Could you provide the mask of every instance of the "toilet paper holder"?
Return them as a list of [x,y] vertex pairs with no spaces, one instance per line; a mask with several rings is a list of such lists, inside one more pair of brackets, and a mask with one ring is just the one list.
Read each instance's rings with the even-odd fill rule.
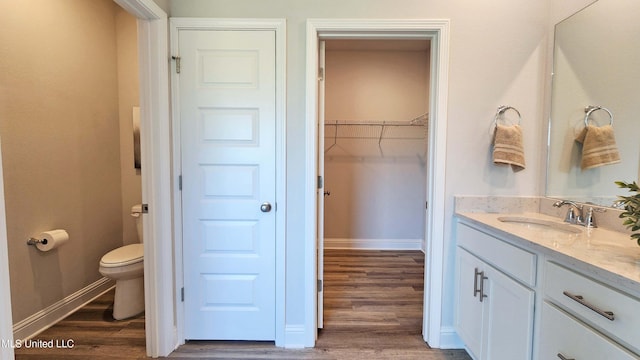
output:
[[45,245],[49,242],[48,241],[47,239],[43,239],[29,238],[31,239],[27,240],[27,245],[31,245],[36,246],[34,245],[41,244]]
[[35,236],[30,236],[29,240],[27,240],[27,245],[33,245],[40,251],[46,252],[51,250],[56,249],[60,246],[64,245],[69,239],[69,235],[66,230],[62,229],[55,229],[42,232]]

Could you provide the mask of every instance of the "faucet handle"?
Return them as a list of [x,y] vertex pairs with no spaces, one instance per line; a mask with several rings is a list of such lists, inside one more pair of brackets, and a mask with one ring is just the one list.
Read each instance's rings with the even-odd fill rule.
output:
[[596,228],[597,226],[596,221],[594,216],[594,212],[598,212],[602,213],[607,211],[606,210],[602,208],[597,208],[589,207],[586,215],[584,218],[584,225],[585,227],[589,227]]
[[574,224],[577,223],[578,220],[575,212],[573,207],[569,207],[569,209],[568,209],[564,220],[565,222]]
[[626,208],[626,204],[624,200],[617,200],[613,202],[611,206],[612,207],[616,209],[625,210]]

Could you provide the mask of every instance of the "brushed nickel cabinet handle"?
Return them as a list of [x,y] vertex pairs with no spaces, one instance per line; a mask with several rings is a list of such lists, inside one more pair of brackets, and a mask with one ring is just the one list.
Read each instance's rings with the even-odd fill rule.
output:
[[567,291],[563,291],[563,294],[568,297],[586,307],[604,317],[611,321],[615,321],[614,313],[610,311],[605,311],[590,303],[585,300],[583,296],[579,295],[572,294]]
[[474,273],[474,291],[473,296],[476,297],[480,291],[478,288],[478,276],[482,274],[483,273],[479,272],[478,268],[475,268]]
[[485,276],[484,275],[484,271],[483,271],[479,273],[480,277],[479,293],[480,297],[480,302],[483,302],[484,298],[485,298],[489,297],[484,293],[484,280],[486,280],[489,278]]
[[573,358],[569,358],[565,357],[562,353],[558,353],[557,356],[559,358],[562,360],[576,360]]

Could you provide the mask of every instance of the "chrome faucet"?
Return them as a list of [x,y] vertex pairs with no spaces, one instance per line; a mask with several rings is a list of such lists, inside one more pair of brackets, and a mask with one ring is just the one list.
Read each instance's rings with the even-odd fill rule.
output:
[[[559,208],[565,205],[569,205],[569,208],[565,216],[565,220],[564,221],[569,223],[593,228],[597,228],[594,212],[604,212],[604,209],[595,209],[590,206],[587,211],[587,214],[585,215],[583,210],[585,205],[574,203],[576,202],[565,200],[554,202],[553,206]],[[574,207],[576,211],[578,212],[574,211]]]
[[[583,205],[580,205],[572,201],[564,200],[554,202],[553,206],[559,208],[565,205],[570,205],[565,217],[564,221],[568,223],[582,225],[583,219]],[[574,210],[574,207],[577,211],[577,214]]]

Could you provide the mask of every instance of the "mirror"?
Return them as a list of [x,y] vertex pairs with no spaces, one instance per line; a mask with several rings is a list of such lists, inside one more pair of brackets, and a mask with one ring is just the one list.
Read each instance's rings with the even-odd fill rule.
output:
[[[613,181],[637,181],[640,167],[640,0],[599,0],[557,24],[555,28],[554,66],[549,134],[549,150],[546,195],[583,202],[591,202],[605,206],[611,206],[617,195],[624,193]],[[582,146],[575,141],[575,137],[585,126],[585,108],[590,105],[604,107],[613,114],[613,128],[621,163],[581,170]],[[593,111],[589,117],[590,124],[600,126],[610,123],[609,114],[605,111]]]

